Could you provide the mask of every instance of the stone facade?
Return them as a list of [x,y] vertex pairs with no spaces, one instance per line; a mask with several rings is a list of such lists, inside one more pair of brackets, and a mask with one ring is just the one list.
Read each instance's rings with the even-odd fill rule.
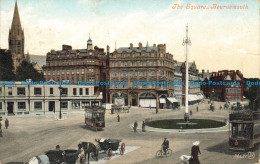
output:
[[127,82],[128,85],[107,85],[107,102],[113,103],[114,99],[120,96],[125,97],[125,105],[148,107],[153,107],[166,108],[166,103],[165,98],[169,97],[169,96],[173,97],[174,91],[174,85],[159,85],[155,84],[151,85],[135,85],[135,81],[138,82],[153,82],[151,81],[162,82],[164,81],[169,82],[174,82],[174,64],[173,55],[169,53],[166,53],[166,45],[164,44],[149,46],[148,45],[144,46],[140,43],[139,43],[138,47],[133,47],[132,42],[129,47],[122,47],[117,49],[109,55],[109,72],[108,81],[113,82]]
[[84,110],[85,106],[96,105],[100,105],[102,99],[102,95],[94,95],[94,86],[66,85],[61,85],[62,89],[61,95],[59,89],[60,85],[30,85],[20,82],[16,82],[12,85],[4,85],[0,82],[3,85],[0,85],[0,114],[28,114],[33,113],[35,114],[56,113],[60,111],[60,104],[62,112],[77,111]]
[[[96,46],[93,49],[92,40],[89,38],[86,49],[72,49],[72,47],[64,44],[62,50],[58,51],[51,50],[51,51],[47,53],[46,59],[46,63],[43,67],[44,76],[46,81],[52,80],[60,82],[65,81],[69,81],[73,84],[78,84],[79,81],[85,82],[89,82],[93,83],[95,95],[99,95],[100,92],[104,92],[102,93],[105,94],[105,87],[95,83],[98,81],[106,81],[107,72],[106,68],[107,62],[107,56],[103,49]],[[109,52],[109,46],[107,50]]]

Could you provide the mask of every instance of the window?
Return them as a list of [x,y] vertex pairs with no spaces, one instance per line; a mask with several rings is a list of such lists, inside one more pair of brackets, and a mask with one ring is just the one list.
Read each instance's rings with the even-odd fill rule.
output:
[[72,74],[74,74],[74,70],[72,70]]
[[82,69],[82,73],[83,75],[85,71],[83,70],[85,69]]
[[24,87],[21,87],[17,88],[17,95],[25,95],[25,88]]
[[48,71],[48,75],[50,75],[50,71]]
[[139,64],[141,66],[143,66],[143,62],[141,60]]
[[90,102],[88,101],[82,101],[82,107],[84,108],[85,107],[89,107],[90,106]]
[[68,88],[62,88],[61,95],[68,95]]
[[73,95],[77,95],[77,89],[75,88],[73,88]]
[[155,62],[154,60],[154,66],[158,65],[157,64],[156,60]]
[[60,70],[57,70],[57,75],[61,74],[60,73]]
[[42,108],[42,102],[40,101],[36,101],[38,102],[34,102],[34,109],[39,110],[43,109]]
[[26,109],[26,105],[25,102],[18,102],[18,110],[25,110]]
[[85,95],[89,95],[89,88],[85,88]]
[[62,70],[62,74],[64,74],[64,70]]
[[112,72],[112,77],[117,77],[118,76],[118,72]]
[[112,62],[112,66],[114,66],[114,62]]
[[146,66],[146,61],[144,61],[143,64],[143,66]]
[[153,66],[153,62],[151,60],[150,62],[150,66]]
[[117,63],[116,61],[115,66],[118,66],[118,62]]
[[121,73],[121,77],[127,77],[127,73],[128,72],[124,71]]
[[2,88],[0,86],[0,98],[2,95]]
[[50,94],[53,94],[53,88],[50,88]]
[[149,76],[156,76],[156,72],[155,71],[151,71],[149,74]]
[[2,102],[0,102],[0,109],[2,109]]
[[94,73],[94,69],[88,69],[89,74],[90,73]]
[[140,74],[140,76],[146,76],[148,74],[144,71],[141,71]]
[[128,66],[128,62],[126,60],[125,65],[126,66]]
[[55,75],[55,70],[54,71],[53,69],[52,74]]
[[44,75],[46,75],[46,71],[44,71]]
[[41,95],[41,88],[34,88],[34,95]]
[[151,57],[154,57],[155,56],[153,52],[151,55]]
[[124,66],[124,62],[122,60],[121,65],[122,66]]
[[79,74],[79,69],[77,69],[77,74]]
[[160,71],[160,76],[164,76],[164,71]]
[[12,96],[13,94],[12,87],[8,87],[8,96]]
[[80,101],[72,101],[72,109],[80,109]]
[[83,89],[81,87],[79,90],[79,94],[82,95],[83,93]]
[[137,76],[137,72],[136,71],[132,71],[131,74],[131,76]]
[[67,70],[67,74],[71,73],[70,72],[70,70]]
[[61,108],[66,109],[68,108],[68,102],[61,102],[60,105],[61,103]]

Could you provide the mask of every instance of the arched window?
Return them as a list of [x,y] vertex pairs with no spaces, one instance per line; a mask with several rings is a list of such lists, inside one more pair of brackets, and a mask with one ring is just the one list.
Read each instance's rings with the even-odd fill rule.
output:
[[118,77],[118,72],[112,72],[112,77]]
[[126,71],[122,71],[124,72],[121,72],[121,77],[127,77],[128,73]]
[[131,76],[137,76],[137,72],[136,71],[132,71],[131,74]]
[[140,76],[147,76],[147,72],[145,71],[141,71],[140,74]]
[[154,71],[150,71],[149,76],[156,76],[156,72]]
[[160,76],[164,76],[164,71],[160,71],[160,75],[159,73]]

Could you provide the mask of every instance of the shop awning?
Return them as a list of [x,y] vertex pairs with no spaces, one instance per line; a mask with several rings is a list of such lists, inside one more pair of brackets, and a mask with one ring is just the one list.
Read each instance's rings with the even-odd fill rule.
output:
[[166,103],[165,98],[160,98],[160,103]]
[[170,97],[166,98],[172,103],[177,102],[179,102],[176,98]]

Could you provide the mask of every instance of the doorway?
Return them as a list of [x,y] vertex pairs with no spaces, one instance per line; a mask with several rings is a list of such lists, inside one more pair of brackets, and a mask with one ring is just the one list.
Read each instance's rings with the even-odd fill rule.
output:
[[7,102],[7,108],[8,114],[14,114],[13,111],[14,102]]
[[49,101],[49,111],[51,111],[55,112],[55,101]]

